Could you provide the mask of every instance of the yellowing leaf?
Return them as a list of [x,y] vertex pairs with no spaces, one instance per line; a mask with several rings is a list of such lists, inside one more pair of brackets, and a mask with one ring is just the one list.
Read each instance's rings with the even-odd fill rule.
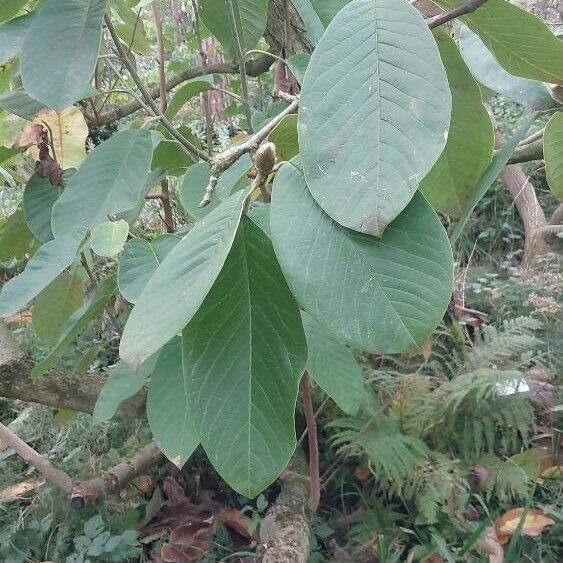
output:
[[[59,113],[49,109],[44,109],[35,117],[31,126],[38,125],[45,127],[49,132],[49,137],[51,140],[51,135],[57,161],[63,170],[70,168],[78,168],[86,156],[85,143],[88,133],[88,127],[83,115],[77,107],[72,106]],[[34,145],[30,150],[33,157],[38,160],[38,149]]]
[[[497,535],[501,544],[505,544],[515,532],[519,526],[525,510],[524,508],[516,508],[508,511],[497,521],[495,526]],[[521,534],[527,536],[537,536],[541,534],[545,528],[554,524],[554,520],[544,515],[540,510],[530,508],[524,518],[524,522],[521,529]]]

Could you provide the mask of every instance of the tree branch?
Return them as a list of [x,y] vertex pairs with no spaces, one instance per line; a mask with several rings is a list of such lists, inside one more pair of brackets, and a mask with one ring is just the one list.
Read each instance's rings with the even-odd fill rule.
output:
[[251,116],[251,110],[250,106],[246,68],[245,58],[241,46],[239,34],[234,11],[233,2],[232,0],[225,0],[227,7],[227,12],[236,56],[241,80],[241,90],[245,115],[246,115],[248,130],[252,133]]
[[127,56],[115,31],[107,13],[104,17],[105,24],[114,43],[118,55],[125,66],[150,109],[159,119],[168,132],[190,153],[195,155],[204,160],[209,160],[209,156],[183,136],[160,111],[150,93],[146,88],[139,76],[136,69]]
[[[30,374],[35,364],[15,343],[6,325],[0,321],[0,396],[36,403],[42,404],[56,408],[65,408],[81,412],[92,414],[98,396],[107,379],[104,374],[76,374],[68,371],[57,369],[49,370],[44,377],[37,379],[32,379]],[[121,404],[118,412],[120,416],[140,418],[145,416],[146,391],[141,391]]]
[[309,470],[311,489],[309,503],[311,509],[314,514],[317,511],[320,500],[319,454],[318,445],[317,428],[312,399],[312,395],[309,374],[305,371],[301,380],[300,387],[307,427],[307,431],[309,447]]
[[426,19],[426,22],[429,28],[432,29],[440,26],[459,17],[473,12],[483,5],[488,0],[468,0],[468,2],[448,11]]
[[281,490],[279,495],[261,523],[260,530],[260,540],[262,544],[262,563],[304,563],[308,560],[310,548],[310,535],[311,529],[308,504],[310,488],[306,461],[302,452],[297,449],[290,463],[280,478],[281,484]]
[[132,479],[149,471],[153,466],[157,464],[163,459],[163,455],[155,444],[149,444],[130,459],[122,461],[108,471],[104,475],[85,480],[76,480],[72,485],[70,492],[71,503],[74,508],[81,508],[86,505],[90,505],[98,502],[108,495],[117,493],[129,483]]
[[526,144],[520,144],[515,151],[509,160],[507,164],[515,164],[537,160],[543,160],[543,138],[540,138]]
[[[169,91],[182,83],[194,78],[208,74],[238,74],[238,64],[234,61],[229,61],[220,63],[203,66],[192,67],[172,76],[166,80],[166,91]],[[89,122],[99,126],[106,125],[142,109],[143,105],[138,100],[133,100],[101,114],[98,119],[90,116],[87,116]],[[257,76],[267,71],[274,62],[276,58],[268,56],[263,56],[246,63],[246,71],[249,76]],[[154,100],[158,99],[160,95],[160,87],[157,83],[146,90]]]
[[296,111],[298,107],[299,102],[298,98],[292,98],[289,106],[271,120],[261,129],[249,137],[239,144],[229,148],[210,159],[210,180],[199,206],[204,207],[209,204],[212,195],[215,189],[221,174],[226,170],[244,154],[255,152],[273,129],[282,121],[284,117]]
[[52,465],[49,461],[37,452],[4,425],[0,422],[0,440],[15,451],[27,464],[33,467],[49,481],[53,483],[66,492],[70,493],[72,486],[72,480],[68,474]]
[[[162,28],[162,17],[160,7],[156,0],[151,3],[156,32],[158,57],[160,108],[160,113],[164,114],[167,107],[167,98],[165,68],[165,55],[164,42]],[[170,199],[170,192],[167,178],[163,178],[160,183],[162,195],[161,201],[164,214],[164,222],[167,233],[172,233],[175,231],[174,224],[174,218],[172,206]]]
[[549,220],[548,224],[552,226],[555,225],[560,225],[563,221],[563,203],[560,203],[551,216]]

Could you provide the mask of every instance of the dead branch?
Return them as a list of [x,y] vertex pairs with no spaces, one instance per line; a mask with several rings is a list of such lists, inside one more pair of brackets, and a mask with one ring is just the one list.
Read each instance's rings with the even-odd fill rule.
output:
[[13,432],[0,422],[0,439],[2,443],[13,449],[27,464],[33,467],[49,481],[53,483],[66,492],[70,493],[72,486],[72,480],[68,474],[52,465],[49,461],[37,452],[22,440]]
[[262,563],[304,563],[308,560],[310,548],[310,516],[309,505],[310,485],[305,457],[300,450],[296,450],[292,460],[280,478],[281,482],[281,492],[261,523],[260,532],[260,540],[262,544]]
[[73,483],[70,492],[71,503],[74,508],[81,508],[87,505],[95,504],[110,494],[115,494],[125,487],[131,480],[138,476],[146,473],[163,459],[163,455],[155,444],[149,444],[129,460],[125,460],[116,465],[103,475],[84,480],[78,480]]
[[483,5],[488,0],[469,0],[468,2],[450,10],[427,19],[426,22],[429,28],[432,29],[438,27],[459,17],[473,12]]

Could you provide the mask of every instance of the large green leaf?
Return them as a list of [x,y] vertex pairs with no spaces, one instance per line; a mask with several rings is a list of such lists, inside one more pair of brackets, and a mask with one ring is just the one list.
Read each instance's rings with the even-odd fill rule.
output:
[[299,382],[306,364],[306,344],[297,304],[290,292],[276,259],[269,238],[244,215],[231,250],[217,280],[198,311],[183,331],[184,369],[194,422],[205,450],[212,464],[231,487],[245,496],[254,497],[270,484],[286,466],[295,448],[294,414]]
[[91,235],[90,244],[93,251],[98,255],[104,257],[114,257],[121,251],[127,239],[129,231],[129,226],[127,222],[122,219],[115,221],[107,221],[94,228]]
[[0,25],[0,63],[4,63],[11,58],[19,54],[26,34],[33,20],[33,14],[29,14],[9,21]]
[[28,180],[25,188],[23,198],[23,209],[28,226],[37,239],[41,242],[47,242],[53,238],[51,227],[51,220],[52,208],[55,202],[59,198],[60,189],[53,186],[47,178],[43,178],[35,174]]
[[85,96],[88,92],[99,52],[102,22],[108,0],[74,0],[70,1],[52,0],[45,0],[38,8],[24,40],[21,52],[21,71],[23,86],[32,97],[59,112]]
[[333,336],[357,348],[378,353],[399,353],[417,349],[440,322],[451,297],[453,276],[452,252],[444,229],[434,211],[421,195],[417,194],[401,215],[390,224],[380,239],[342,227],[325,214],[310,195],[301,173],[294,165],[284,165],[274,181],[270,218],[272,238],[276,253],[289,285],[301,306],[315,318]]
[[541,110],[553,107],[556,103],[549,93],[547,86],[540,81],[527,79],[512,75],[501,67],[479,37],[466,26],[462,26],[459,36],[459,47],[461,54],[474,77],[484,86],[507,97],[515,102],[537,110]]
[[559,112],[551,117],[546,127],[544,134],[544,155],[547,181],[550,188],[554,195],[561,201],[563,201],[563,113]]
[[[31,255],[37,247],[37,241],[32,232],[28,227],[22,209],[18,209],[0,225],[0,262],[7,262],[16,259],[21,259],[27,255]],[[2,301],[1,292],[0,294],[0,304]]]
[[438,29],[434,33],[447,74],[452,94],[452,117],[447,142],[444,150],[431,170],[421,183],[419,188],[436,210],[458,216],[480,177],[491,160],[494,146],[494,133],[490,117],[482,102],[480,91],[463,60],[456,45],[447,33]]
[[335,16],[350,0],[291,0],[302,19],[306,29],[307,35],[312,44],[316,45],[322,36],[326,28]]
[[99,395],[93,412],[92,423],[97,424],[110,420],[116,413],[121,403],[134,395],[144,386],[147,379],[153,373],[159,354],[154,354],[143,363],[135,373],[123,361],[119,361],[112,370]]
[[53,234],[58,237],[76,229],[87,231],[106,221],[115,214],[135,209],[143,200],[146,182],[153,151],[152,137],[149,131],[144,129],[123,131],[113,135],[90,152],[78,171],[74,174],[62,194],[53,207],[52,224]]
[[227,198],[234,192],[247,186],[249,181],[246,175],[252,165],[252,161],[249,155],[243,155],[220,176],[217,186],[212,196],[210,204],[202,208],[198,207],[209,180],[209,165],[204,162],[197,163],[189,168],[184,177],[179,190],[179,199],[180,203],[188,215],[194,219],[199,220],[206,216],[210,211],[219,205],[221,201]]
[[0,293],[0,316],[7,316],[16,312],[22,308],[63,271],[73,263],[82,238],[82,234],[70,233],[70,234],[54,239],[43,244],[36,252],[22,273],[8,281],[3,287]]
[[535,119],[535,116],[524,116],[521,120],[518,127],[512,136],[501,148],[494,156],[490,163],[483,173],[471,195],[464,205],[459,219],[455,225],[450,238],[452,244],[455,243],[463,231],[475,208],[488,190],[502,171],[510,158],[519,142],[524,139],[527,132]]
[[180,332],[197,311],[221,270],[231,247],[239,224],[246,195],[243,191],[230,197],[195,226],[168,254],[147,283],[129,317],[123,333],[120,348],[121,357],[134,368],[141,364],[147,357],[160,348]]
[[292,55],[286,59],[286,63],[289,69],[299,84],[303,83],[305,73],[310,60],[310,53],[298,53],[293,55]]
[[353,0],[336,15],[314,51],[305,75],[299,110],[299,138],[304,172],[308,187],[319,205],[340,224],[361,232],[379,235],[410,201],[420,182],[436,162],[446,143],[451,107],[451,98],[446,75],[433,37],[421,14],[406,0]]
[[[268,4],[268,0],[231,0],[233,7],[239,39],[243,52],[253,49],[261,38],[266,27]],[[199,10],[201,19],[205,26],[219,41],[229,56],[234,57],[236,52],[229,23],[228,8],[225,0],[199,0]]]
[[32,324],[34,331],[47,346],[55,346],[58,341],[66,323],[73,312],[82,304],[84,297],[84,284],[80,275],[76,273],[63,272],[44,289],[39,294],[34,303],[32,317]]
[[307,341],[308,352],[307,369],[314,380],[336,403],[346,413],[353,416],[357,413],[362,403],[364,395],[363,378],[362,372],[352,353],[347,347],[340,343],[325,331],[313,317],[302,311],[302,319]]
[[180,109],[192,98],[202,92],[209,90],[213,88],[213,75],[206,75],[189,80],[176,90],[169,102],[165,114],[170,119],[174,118]]
[[162,140],[156,147],[153,154],[153,158],[151,164],[151,169],[163,168],[169,175],[180,176],[185,173],[187,169],[195,163],[196,159],[191,155],[186,153],[184,147],[174,140]]
[[121,294],[131,303],[135,303],[138,299],[147,282],[168,253],[178,242],[180,238],[174,235],[162,235],[151,242],[140,238],[132,238],[125,245],[118,264],[118,284]]
[[188,401],[188,395],[187,382],[183,376],[182,363],[182,346],[180,337],[176,337],[164,347],[160,353],[152,375],[148,393],[146,406],[148,422],[155,441],[163,453],[178,467],[182,467],[191,455],[199,443],[199,438],[193,422],[193,417]]
[[34,366],[31,373],[34,378],[40,377],[49,369],[55,366],[60,358],[64,353],[72,342],[85,330],[92,319],[102,312],[108,301],[112,298],[116,291],[116,277],[113,275],[104,280],[97,288],[94,296],[86,302],[70,316],[55,347],[46,358]]
[[[511,74],[522,77],[552,83],[563,83],[563,41],[553,34],[543,22],[533,14],[521,9],[505,0],[489,0],[473,12],[461,18],[482,40],[501,66]],[[437,4],[448,9],[462,5],[466,0],[432,0]]]

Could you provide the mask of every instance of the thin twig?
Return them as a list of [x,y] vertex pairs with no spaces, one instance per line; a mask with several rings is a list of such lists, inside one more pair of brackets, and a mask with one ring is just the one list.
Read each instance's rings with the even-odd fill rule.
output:
[[[164,115],[167,108],[167,97],[165,68],[165,55],[164,42],[162,28],[162,17],[160,7],[157,1],[153,0],[151,4],[156,31],[158,58],[160,94],[160,114]],[[174,225],[174,218],[173,211],[170,199],[170,192],[167,178],[163,178],[160,183],[162,193],[165,197],[161,198],[165,221],[164,222],[167,232],[172,234],[175,230]]]
[[300,387],[301,396],[303,401],[304,410],[308,432],[309,456],[309,469],[311,485],[310,498],[309,502],[312,513],[316,512],[320,501],[320,485],[319,462],[319,456],[317,430],[316,420],[313,408],[311,386],[308,372],[305,371],[301,380]]
[[275,127],[282,121],[284,117],[296,111],[298,107],[299,101],[297,97],[291,97],[283,96],[284,99],[291,100],[290,104],[279,114],[270,121],[260,130],[249,137],[239,144],[229,148],[210,159],[210,180],[199,206],[204,207],[209,204],[212,195],[215,189],[221,174],[226,170],[244,154],[255,152],[261,144]]
[[[329,397],[326,397],[323,401],[319,407],[315,412],[314,417],[315,415],[315,420],[318,420],[319,415],[322,413],[325,408],[328,403],[329,405]],[[301,446],[304,440],[308,433],[308,429],[306,428],[305,428],[302,433],[298,441],[298,445]]]
[[209,155],[197,147],[182,135],[160,111],[152,97],[141,80],[135,68],[126,55],[108,15],[106,13],[104,20],[109,33],[114,43],[117,52],[142,95],[144,100],[154,115],[159,117],[162,124],[167,130],[184,148],[188,152],[195,155],[204,160],[209,161]]
[[[204,114],[206,129],[207,150],[210,157],[213,155],[213,117],[211,113],[209,94],[207,91],[201,92],[201,97]],[[198,8],[196,0],[191,0],[191,3],[194,15],[194,30],[199,49],[199,53],[203,69],[207,69],[207,55],[204,48],[203,40],[201,34]]]
[[0,439],[11,448],[29,465],[33,467],[43,475],[46,479],[59,487],[66,492],[70,493],[72,486],[72,479],[67,473],[55,467],[45,458],[37,452],[4,425],[0,422]]
[[488,0],[469,0],[468,2],[448,11],[426,19],[426,22],[429,28],[432,29],[440,26],[459,17],[473,12],[483,5]]
[[249,132],[252,132],[251,119],[251,112],[249,98],[247,77],[245,60],[240,41],[239,34],[234,11],[233,0],[225,0],[227,5],[227,10],[235,51],[236,58],[238,63],[241,80],[241,87],[244,109],[247,120]]

